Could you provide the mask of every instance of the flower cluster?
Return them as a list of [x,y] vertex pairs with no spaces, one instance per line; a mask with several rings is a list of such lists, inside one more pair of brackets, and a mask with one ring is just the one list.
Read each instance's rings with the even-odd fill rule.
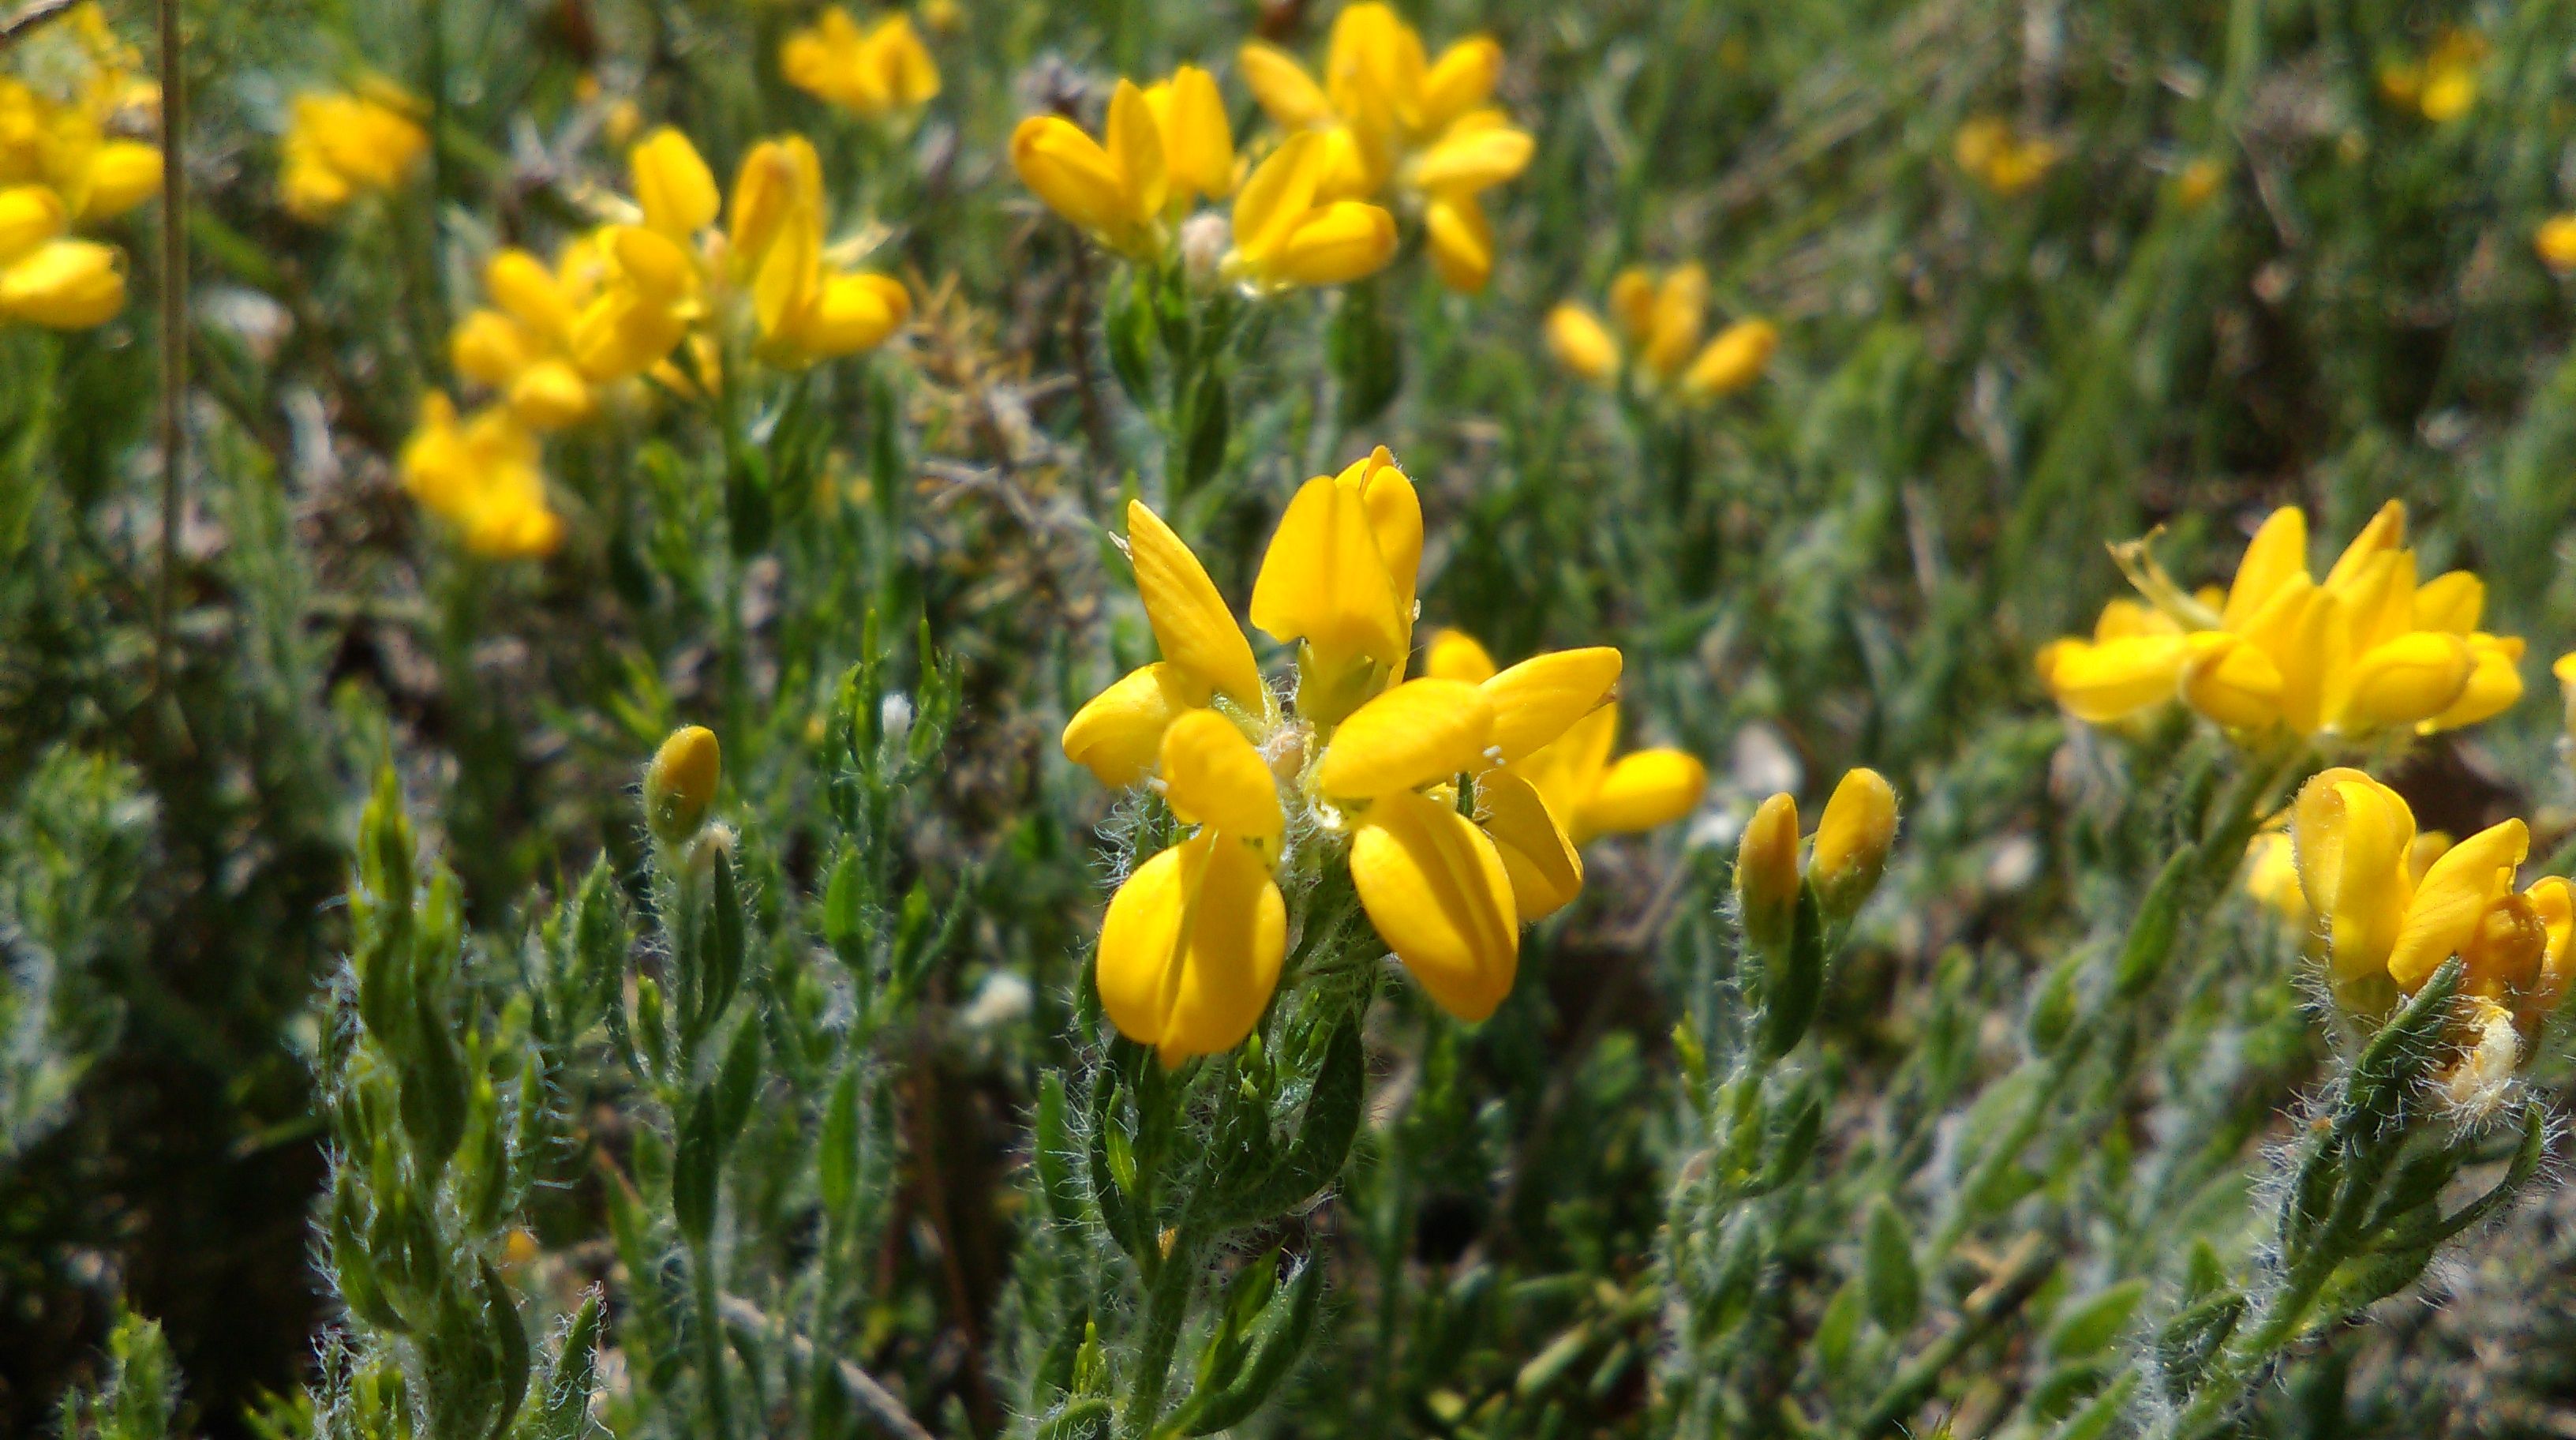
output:
[[279,190],[282,205],[297,218],[313,223],[330,217],[362,194],[391,194],[416,173],[430,140],[417,118],[422,110],[417,101],[386,82],[372,80],[355,92],[311,92],[296,98],[283,148]]
[[158,89],[138,75],[139,57],[111,33],[97,5],[83,3],[48,35],[21,44],[22,73],[0,77],[0,319],[67,331],[97,327],[122,312],[126,290],[122,256],[113,246],[72,236],[73,227],[103,224],[125,214],[156,193],[162,182],[162,153],[156,145],[120,133],[157,127]]
[[2023,135],[2004,119],[1989,116],[1972,119],[1962,125],[1954,138],[1953,158],[1961,169],[1999,197],[2013,198],[2037,186],[2064,155],[2059,146],[2046,138]]
[[1657,276],[1642,268],[1629,268],[1614,278],[1608,299],[1618,336],[1588,308],[1570,301],[1554,307],[1545,321],[1547,343],[1555,360],[1580,377],[1595,382],[1614,382],[1624,373],[1640,392],[1699,404],[1743,389],[1761,377],[1778,345],[1778,328],[1759,317],[1739,319],[1702,343],[1708,305],[1708,280],[1698,264],[1685,264]]
[[[869,349],[891,336],[911,313],[908,292],[887,277],[844,269],[830,257],[819,158],[801,135],[762,141],[744,157],[728,204],[695,146],[667,127],[639,139],[628,154],[635,198],[609,202],[614,219],[567,242],[551,265],[525,250],[503,249],[485,267],[486,304],[463,317],[450,337],[451,363],[461,377],[492,392],[496,401],[460,428],[446,396],[433,396],[403,466],[405,483],[425,506],[459,524],[470,548],[499,557],[548,553],[561,538],[534,472],[537,434],[580,423],[600,412],[604,397],[632,390],[647,377],[680,394],[714,379],[730,344],[739,341],[767,363],[795,368]],[[694,377],[671,359],[686,341]]]
[[789,83],[830,104],[869,120],[909,115],[938,95],[941,84],[939,71],[908,16],[897,12],[863,31],[847,10],[835,4],[821,12],[814,24],[792,33],[781,46],[780,70]]
[[[1255,578],[1250,623],[1295,653],[1295,683],[1284,700],[1265,679],[1246,633],[1189,547],[1142,501],[1129,505],[1128,553],[1162,658],[1121,678],[1071,717],[1063,750],[1113,788],[1149,782],[1191,834],[1138,866],[1112,899],[1100,937],[1096,983],[1113,1024],[1169,1061],[1231,1049],[1256,1025],[1281,977],[1288,928],[1282,878],[1309,885],[1328,865],[1342,864],[1374,929],[1436,1003],[1465,1020],[1488,1017],[1513,987],[1521,926],[1559,910],[1579,893],[1584,870],[1575,845],[1587,800],[1596,830],[1686,809],[1698,783],[1665,760],[1646,761],[1622,786],[1603,783],[1609,727],[1573,733],[1604,708],[1621,671],[1620,653],[1604,646],[1544,654],[1474,680],[1459,648],[1446,646],[1445,672],[1408,679],[1423,525],[1414,485],[1382,448],[1336,475],[1309,479],[1285,510]],[[1534,776],[1562,771],[1553,801]]]
[[2289,828],[2301,894],[2322,930],[2337,995],[2353,1011],[2376,1015],[2417,990],[2454,955],[2463,963],[2463,1012],[2455,1026],[2461,1053],[2446,1075],[2453,1100],[2484,1111],[2525,1057],[2526,1048],[2569,989],[2576,931],[2576,886],[2552,876],[2518,891],[2513,883],[2530,846],[2525,822],[2510,819],[2435,851],[2420,844],[2412,811],[2397,793],[2358,770],[2338,767],[2319,772],[2298,793]]
[[[1017,175],[1045,204],[1108,248],[1140,263],[1159,266],[1180,255],[1195,271],[1260,290],[1342,284],[1382,269],[1397,248],[1394,218],[1382,207],[1326,193],[1333,164],[1331,148],[1321,137],[1300,136],[1279,147],[1237,184],[1238,161],[1222,98],[1210,73],[1184,64],[1167,80],[1144,89],[1122,78],[1111,95],[1100,141],[1060,116],[1029,116],[1014,130],[1009,149]],[[1199,201],[1233,198],[1230,241],[1216,237],[1212,217],[1196,217]]]
[[1493,269],[1493,237],[1479,196],[1525,171],[1535,152],[1534,140],[1490,101],[1504,59],[1499,44],[1483,34],[1459,40],[1431,59],[1419,33],[1386,4],[1365,0],[1342,9],[1330,32],[1321,85],[1295,58],[1262,42],[1247,43],[1238,55],[1243,74],[1264,110],[1285,132],[1323,136],[1329,156],[1322,193],[1327,197],[1391,200],[1409,217],[1418,216],[1435,271],[1449,288],[1470,293],[1483,289]]
[[2354,738],[2408,727],[2424,733],[2474,724],[2505,710],[2522,696],[2522,640],[2480,631],[2485,586],[2469,571],[2453,571],[2419,584],[2401,503],[2390,501],[2346,548],[2321,582],[2310,576],[2306,519],[2295,507],[2276,510],[2257,531],[2227,592],[2186,593],[2153,561],[2143,540],[2113,548],[2146,603],[2117,599],[2105,608],[2090,639],[2060,639],[2041,650],[2036,667],[2059,703],[2078,718],[2097,724],[2121,721],[2177,698],[2208,719],[2250,740],[2282,727],[2303,738]]

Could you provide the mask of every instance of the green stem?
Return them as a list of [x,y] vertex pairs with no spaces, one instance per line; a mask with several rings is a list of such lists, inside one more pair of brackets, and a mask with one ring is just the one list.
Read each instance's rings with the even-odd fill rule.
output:
[[728,1391],[723,1362],[723,1338],[719,1320],[717,1291],[712,1261],[704,1246],[692,1246],[691,1261],[702,1398],[710,1440],[731,1440],[732,1428]]
[[1187,1313],[1187,1305],[1197,1273],[1196,1257],[1200,1242],[1195,1227],[1185,1227],[1176,1234],[1169,1251],[1160,1258],[1148,1298],[1146,1326],[1121,1433],[1133,1440],[1151,1435],[1161,1418],[1170,1369]]

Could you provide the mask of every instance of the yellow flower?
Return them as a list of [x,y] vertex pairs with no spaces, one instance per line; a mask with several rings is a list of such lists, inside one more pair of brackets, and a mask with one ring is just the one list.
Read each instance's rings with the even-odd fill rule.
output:
[[1346,863],[1361,906],[1380,936],[1436,1002],[1465,1020],[1487,1017],[1513,985],[1520,925],[1558,910],[1579,891],[1583,870],[1564,826],[1528,775],[1541,756],[1603,707],[1621,669],[1617,651],[1599,647],[1548,654],[1478,678],[1405,678],[1423,530],[1413,484],[1381,449],[1337,475],[1312,478],[1285,512],[1260,565],[1250,612],[1254,625],[1297,648],[1297,688],[1284,706],[1264,680],[1245,632],[1190,549],[1141,501],[1129,505],[1128,549],[1161,658],[1113,683],[1067,723],[1063,749],[1107,785],[1152,782],[1193,835],[1141,865],[1113,898],[1102,935],[1098,977],[1105,1009],[1124,1035],[1155,1047],[1167,1062],[1232,1047],[1256,1024],[1280,978],[1286,918],[1277,876],[1292,867],[1309,880],[1322,863]]
[[289,213],[310,223],[328,217],[362,192],[389,193],[405,183],[427,149],[428,135],[412,117],[410,102],[389,87],[371,87],[376,93],[309,93],[296,97],[284,146],[280,196]]
[[[1612,757],[1619,729],[1619,708],[1610,700],[1577,719],[1560,738],[1538,749],[1513,767],[1535,790],[1569,840],[1579,847],[1604,834],[1643,832],[1682,820],[1696,808],[1707,788],[1707,768],[1697,757],[1678,749],[1654,748]],[[1436,632],[1427,648],[1424,671],[1427,676],[1481,683],[1497,674],[1495,662],[1474,638],[1454,629]]]
[[423,507],[456,527],[466,548],[489,559],[543,558],[561,545],[564,527],[545,499],[537,439],[506,407],[491,407],[460,423],[451,400],[435,392],[424,401],[422,420],[403,450],[398,467],[404,486]]
[[2224,162],[2214,157],[2204,156],[2191,160],[2178,174],[2174,182],[2175,197],[2183,208],[2194,210],[2201,208],[2218,195],[2228,177],[2228,168]]
[[803,136],[790,136],[757,144],[745,157],[738,173],[731,212],[731,257],[737,276],[747,279],[762,356],[778,364],[802,366],[871,349],[888,338],[910,317],[910,296],[900,283],[886,276],[838,269],[825,263],[824,204],[818,155]]
[[1989,116],[1971,119],[1959,127],[1952,152],[1958,166],[2000,197],[2012,198],[2034,188],[2063,156],[2058,146],[2044,138],[2022,136],[2004,119]]
[[1609,300],[1618,335],[1589,309],[1572,302],[1560,303],[1546,318],[1547,343],[1556,359],[1578,377],[1598,383],[1613,381],[1631,356],[1633,380],[1645,393],[1670,395],[1685,403],[1702,403],[1742,390],[1760,378],[1776,351],[1780,333],[1771,321],[1756,317],[1736,321],[1702,344],[1709,293],[1706,272],[1697,264],[1685,264],[1658,276],[1638,266],[1623,271],[1613,280]]
[[2355,538],[2320,583],[2308,571],[2306,519],[2295,507],[2278,509],[2258,530],[2225,595],[2187,595],[2156,565],[2143,540],[2115,546],[2113,552],[2151,609],[2121,601],[2106,610],[2092,638],[2054,641],[2036,657],[2042,679],[2069,712],[2091,724],[2117,723],[2176,697],[2230,731],[2256,736],[2280,725],[2305,738],[2356,737],[2406,727],[2424,733],[2470,725],[2502,712],[2520,697],[2522,640],[2480,631],[2485,587],[2472,573],[2455,571],[2418,584],[2413,552],[2404,546],[2404,507],[2393,500]]
[[162,180],[160,150],[144,141],[111,138],[111,130],[153,124],[157,91],[134,73],[138,61],[132,49],[116,39],[96,5],[81,5],[51,31],[52,41],[28,41],[28,73],[44,75],[47,91],[18,78],[0,76],[0,319],[60,330],[89,329],[120,314],[127,296],[123,256],[111,246],[70,237],[72,226],[102,223],[126,213],[156,193]]
[[2310,910],[2321,918],[2338,995],[2365,1013],[2383,1010],[2393,996],[2414,994],[2442,963],[2457,955],[2464,965],[2462,993],[2471,1002],[2454,1031],[2468,1053],[2452,1078],[2454,1094],[2489,1086],[2476,1051],[2501,1042],[2514,1054],[2516,1032],[2525,1045],[2563,998],[2576,965],[2568,942],[2576,933],[2576,909],[2567,880],[2550,876],[2519,892],[2513,882],[2528,852],[2529,832],[2520,819],[2506,820],[2444,849],[2418,868],[2414,817],[2402,797],[2358,770],[2336,768],[2321,772],[2304,785],[2293,807],[2290,830],[2303,895]]
[[792,33],[781,45],[781,72],[790,83],[827,102],[871,119],[916,109],[940,93],[940,73],[908,17],[898,12],[863,32],[845,9],[835,4],[821,12],[815,24]]
[[2429,121],[2440,123],[2466,113],[2477,101],[2480,89],[2479,72],[2489,48],[2484,37],[2475,31],[2446,27],[2420,61],[2394,61],[2383,66],[2379,75],[2380,93],[2394,105],[2413,110]]
[[2561,275],[2576,273],[2576,213],[2565,213],[2551,217],[2540,225],[2534,235],[2534,248],[2539,257],[2550,270]]
[[1232,220],[1233,250],[1223,262],[1223,272],[1259,289],[1343,284],[1377,272],[1393,257],[1398,239],[1392,215],[1378,206],[1355,199],[1324,200],[1322,187],[1332,161],[1325,137],[1311,133],[1293,136],[1254,169],[1235,202]]
[[1364,0],[1341,10],[1329,36],[1323,84],[1287,53],[1259,41],[1246,44],[1238,56],[1246,79],[1269,117],[1285,131],[1323,136],[1329,153],[1322,193],[1327,200],[1395,197],[1420,218],[1435,271],[1450,289],[1471,293],[1482,289],[1492,274],[1493,240],[1479,195],[1520,175],[1534,155],[1535,141],[1489,103],[1504,56],[1491,36],[1470,36],[1451,45],[1435,60],[1428,57],[1419,33],[1385,4]]

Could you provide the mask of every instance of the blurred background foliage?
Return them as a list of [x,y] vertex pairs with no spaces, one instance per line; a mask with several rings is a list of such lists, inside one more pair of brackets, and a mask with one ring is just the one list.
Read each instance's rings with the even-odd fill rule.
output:
[[[1321,1338],[1267,1422],[1280,1434],[1645,1434],[1668,1425],[1667,1193],[1693,1145],[1674,1025],[1712,1002],[1706,953],[1736,831],[1756,798],[1875,764],[1907,800],[1901,859],[1828,991],[1818,1036],[1828,1155],[1896,1136],[2014,1067],[2039,977],[2127,915],[2164,852],[2183,737],[2115,743],[2051,712],[2029,658],[2120,586],[2100,543],[2161,525],[2178,575],[2215,579],[2271,506],[2303,503],[2330,536],[2405,498],[2427,566],[2484,573],[2492,625],[2551,655],[2575,640],[2576,300],[2531,237],[2576,198],[2576,7],[2351,0],[1613,0],[1580,6],[1428,0],[1400,6],[1432,38],[1490,31],[1508,54],[1499,96],[1539,145],[1528,174],[1491,199],[1499,264],[1486,294],[1452,295],[1411,266],[1338,296],[1286,300],[1237,364],[1224,464],[1182,497],[1151,424],[1119,397],[1097,330],[1108,270],[1011,180],[1002,146],[1017,117],[1060,105],[1091,115],[1112,77],[1210,63],[1243,132],[1254,114],[1230,58],[1246,35],[1313,50],[1330,4],[959,0],[918,15],[945,86],[909,134],[854,123],[780,82],[775,55],[809,7],[770,0],[187,0],[193,443],[163,643],[151,304],[87,334],[0,334],[0,1432],[40,1429],[68,1389],[100,1384],[126,1308],[159,1321],[195,1432],[287,1426],[335,1304],[312,1260],[325,1172],[326,981],[356,942],[343,895],[374,770],[389,760],[493,975],[520,965],[596,865],[628,906],[654,905],[632,786],[642,756],[684,719],[720,732],[748,880],[784,966],[804,947],[787,920],[861,846],[886,909],[959,914],[893,1006],[864,1005],[877,1209],[849,1350],[946,1434],[1004,1428],[1039,1221],[1025,1173],[1046,1070],[1077,1062],[1109,803],[1054,752],[1067,709],[1148,650],[1110,533],[1122,494],[1164,498],[1233,597],[1294,485],[1387,443],[1423,489],[1425,623],[1467,627],[1502,657],[1603,640],[1625,650],[1628,733],[1709,758],[1718,783],[1688,827],[1596,851],[1585,901],[1530,940],[1518,994],[1472,1032],[1401,996],[1372,1020],[1369,1102],[1345,1185],[1293,1227],[1335,1274]],[[899,346],[814,371],[761,415],[767,534],[727,511],[722,441],[680,412],[553,451],[575,538],[543,564],[475,560],[412,508],[391,465],[492,243],[560,237],[594,188],[624,186],[617,106],[685,129],[722,172],[760,136],[812,133],[833,195],[917,307]],[[2560,1434],[2576,1423],[2576,1250],[2565,1196],[2515,1212],[2376,1326],[2331,1335],[2260,1400],[2267,1434]],[[2151,1152],[2178,1106],[2224,1138],[2185,1229],[2243,1256],[2263,1148],[2326,1060],[2289,943],[2234,895],[2218,903],[2102,1146]],[[1539,341],[1550,306],[1599,299],[1622,266],[1705,265],[1717,316],[1769,316],[1784,341],[1757,387],[1689,414],[1641,408],[1562,372]],[[289,216],[273,182],[292,97],[372,73],[425,100],[433,157],[420,184],[319,226]],[[2576,826],[2538,661],[2532,699],[2496,723],[2422,746],[2393,777],[2430,826],[2533,816],[2546,855]],[[548,1176],[529,1208],[545,1292],[612,1274],[600,1237],[616,1174],[583,1161]],[[1324,354],[1343,309],[1383,312],[1401,379],[1382,414],[1351,417]],[[879,726],[922,722],[938,748],[856,802],[844,671],[865,664]],[[2067,1156],[2052,1170],[2068,1252],[2116,1266],[2125,1179]],[[1960,1434],[2009,1416],[2042,1358],[2000,1341],[1941,1385]],[[2436,118],[2396,80],[2456,32],[2481,37],[2470,104]],[[2056,154],[2032,184],[1998,187],[1963,161],[1962,128],[1985,119]],[[571,1154],[631,1155],[618,1095],[573,1090]],[[118,222],[139,297],[158,293],[150,208]],[[114,0],[110,21],[149,49],[148,6]],[[2570,1067],[2550,1062],[2538,1082],[2566,1114]]]

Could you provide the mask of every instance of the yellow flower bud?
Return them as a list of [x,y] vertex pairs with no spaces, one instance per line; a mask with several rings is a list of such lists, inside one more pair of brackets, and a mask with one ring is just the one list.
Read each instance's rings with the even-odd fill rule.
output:
[[1818,825],[1809,869],[1821,906],[1829,920],[1842,920],[1853,914],[1875,889],[1883,873],[1897,828],[1898,816],[1894,792],[1883,776],[1868,767],[1847,771],[1831,797]]
[[1795,799],[1785,792],[1772,795],[1758,807],[1740,838],[1734,881],[1740,917],[1748,942],[1758,951],[1770,955],[1785,955],[1792,940],[1800,886],[1799,822]]
[[716,734],[706,727],[693,725],[677,730],[661,744],[645,773],[643,795],[648,827],[658,841],[674,848],[687,844],[705,826],[721,777],[721,750]]

